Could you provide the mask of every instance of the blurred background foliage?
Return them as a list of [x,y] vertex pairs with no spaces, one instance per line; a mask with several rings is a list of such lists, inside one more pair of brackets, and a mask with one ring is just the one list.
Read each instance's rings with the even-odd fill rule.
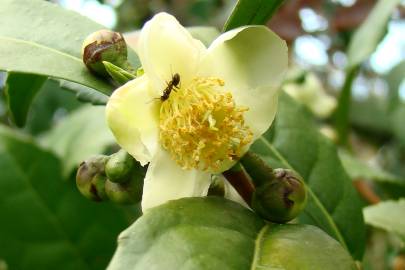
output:
[[[367,205],[377,204],[382,200],[398,199],[405,196],[405,11],[405,4],[403,0],[401,5],[396,8],[389,20],[384,38],[369,58],[362,64],[354,79],[351,92],[348,143],[342,150],[341,157],[344,166]],[[347,50],[353,34],[367,17],[377,1],[371,0],[287,0],[267,25],[289,43],[290,52],[290,69],[283,88],[292,96],[309,107],[323,134],[336,141],[336,132],[334,128],[334,115],[337,105],[337,99],[345,81],[347,62]],[[35,97],[25,126],[19,129],[19,133],[32,135],[42,145],[63,162],[52,161],[64,166],[58,178],[69,180],[74,176],[75,165],[92,153],[111,153],[115,146],[103,120],[99,124],[92,115],[99,115],[96,108],[91,108],[77,100],[74,93],[62,88],[55,80],[47,80]],[[57,4],[80,13],[109,28],[123,32],[130,32],[138,29],[157,12],[166,11],[176,16],[184,26],[212,26],[220,30],[234,5],[236,0],[52,0]],[[108,218],[118,219],[103,244],[98,242],[96,246],[105,245],[105,249],[97,255],[88,248],[96,245],[83,243],[84,263],[89,264],[91,269],[98,269],[107,262],[116,244],[110,240],[133,221],[139,213],[138,207],[118,208],[112,204],[100,218],[100,210],[106,208],[95,203],[74,206],[71,211],[84,207],[87,211],[71,218],[91,217],[100,221],[100,237],[109,228]],[[367,250],[364,259],[364,269],[376,270],[389,269],[405,269],[405,255],[404,242],[392,228],[385,228],[375,223],[369,211],[365,221],[376,226],[369,228]],[[0,73],[1,96],[0,101],[0,122],[9,127],[17,129],[10,119],[4,94],[6,74]],[[24,140],[15,144],[17,150],[32,146]],[[394,222],[405,226],[405,212],[394,212],[403,216]],[[71,192],[69,200],[85,200]],[[10,137],[6,131],[0,130],[0,136],[5,139]],[[87,142],[96,136],[99,138],[89,146]],[[72,231],[80,229],[78,224],[72,224]],[[38,150],[31,156],[47,154]],[[72,180],[63,184],[73,186]],[[79,257],[77,266],[83,263]],[[86,114],[86,119],[77,116]],[[0,257],[0,270],[3,263]]]

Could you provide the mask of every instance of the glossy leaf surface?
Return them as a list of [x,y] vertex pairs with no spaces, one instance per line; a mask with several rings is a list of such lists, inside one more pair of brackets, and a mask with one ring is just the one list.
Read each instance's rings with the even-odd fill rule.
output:
[[[69,80],[89,87],[108,95],[112,93],[113,87],[104,81],[90,74],[82,62],[81,53],[82,43],[86,36],[104,27],[83,16],[46,1],[38,0],[2,0],[0,11],[0,70],[29,73]],[[129,49],[129,59],[136,68],[139,62],[133,51]]]
[[224,32],[236,28],[240,26],[257,24],[255,25],[265,24],[284,1],[282,0],[268,0],[264,1],[260,0],[238,0],[235,6],[227,20],[224,26]]
[[308,225],[278,225],[266,224],[251,211],[236,203],[217,197],[207,197],[205,198],[186,198],[170,202],[150,210],[129,228],[120,235],[118,248],[108,268],[110,270],[121,270],[144,269],[155,270],[160,269],[175,270],[179,269],[208,270],[267,270],[276,269],[325,270],[346,270],[355,269],[354,264],[349,254],[333,239],[316,227]]
[[39,76],[31,74],[13,73],[9,73],[7,77],[5,92],[6,95],[9,113],[12,120],[19,128],[25,125],[29,109],[32,102],[37,93],[38,93],[45,82],[47,78],[42,76]]
[[64,119],[41,139],[44,146],[56,154],[63,162],[63,174],[66,176],[70,174],[74,168],[78,166],[82,161],[93,155],[101,154],[106,150],[107,146],[114,144],[115,140],[106,123],[105,118],[104,106],[93,107],[89,105],[88,106],[84,106],[72,113]]
[[24,137],[0,125],[0,210],[1,214],[0,231],[0,258],[6,262],[10,269],[104,269],[115,247],[116,237],[120,231],[128,225],[129,221],[122,211],[113,205],[91,203],[79,194],[73,181],[66,181],[62,178],[60,161],[52,154],[39,148],[31,139]]

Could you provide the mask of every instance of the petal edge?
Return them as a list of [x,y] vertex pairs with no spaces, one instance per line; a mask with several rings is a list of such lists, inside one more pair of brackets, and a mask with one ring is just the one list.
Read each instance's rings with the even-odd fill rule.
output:
[[106,108],[106,116],[107,122],[119,145],[135,158],[143,165],[149,162],[157,148],[158,140],[158,119],[159,115],[158,110],[158,102],[150,95],[148,80],[144,75],[131,81],[120,87],[113,93],[108,102]]
[[208,192],[211,181],[211,176],[209,173],[195,170],[184,170],[176,164],[165,150],[159,149],[149,165],[145,178],[142,202],[142,210],[145,211],[148,209],[164,203],[170,200],[179,199],[185,197],[192,197],[205,196]]

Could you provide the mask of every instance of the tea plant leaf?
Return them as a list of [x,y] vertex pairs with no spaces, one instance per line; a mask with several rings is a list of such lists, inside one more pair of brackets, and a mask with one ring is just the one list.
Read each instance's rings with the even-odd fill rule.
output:
[[9,73],[7,77],[5,89],[5,94],[7,99],[8,109],[10,116],[12,120],[18,127],[22,127],[25,125],[29,109],[32,102],[34,98],[41,88],[45,82],[47,78],[43,76],[39,76],[31,74],[13,73]]
[[172,270],[183,269],[206,270],[271,270],[276,269],[325,270],[355,270],[355,266],[349,254],[341,247],[339,243],[316,227],[308,225],[285,225],[267,224],[252,212],[238,204],[218,197],[208,197],[204,198],[186,198],[173,201],[152,209],[147,212],[130,227],[121,234],[118,241],[118,248],[108,268],[109,270],[162,269]]
[[73,181],[66,181],[62,178],[60,161],[52,154],[39,148],[31,139],[20,135],[0,125],[0,210],[1,214],[0,231],[0,257],[6,261],[10,269],[62,269],[66,270],[81,269],[104,269],[115,247],[115,239],[119,231],[128,226],[129,221],[123,212],[115,206],[108,204],[98,204],[90,202],[80,195]]
[[86,86],[71,82],[62,80],[60,82],[60,87],[67,90],[71,91],[75,93],[78,100],[82,102],[86,102],[90,103],[94,105],[106,105],[108,100],[108,96],[102,93],[94,91],[94,90]]
[[[104,81],[90,74],[82,62],[81,53],[82,43],[86,36],[93,32],[105,28],[85,17],[49,2],[40,0],[2,0],[0,11],[1,22],[0,27],[0,70],[29,73],[62,79],[78,83],[94,89],[107,95],[111,94],[113,87]],[[129,48],[129,60],[135,67],[139,66],[139,61],[135,53]]]
[[236,28],[240,26],[249,25],[257,25],[266,24],[266,23],[285,0],[265,0],[267,1],[259,0],[239,0],[236,4],[230,15],[227,20],[223,28],[223,32]]
[[112,87],[106,83],[90,74],[86,69],[81,59],[81,50],[82,42],[87,35],[104,27],[84,17],[71,11],[65,10],[55,4],[39,0],[3,0],[0,12],[1,23],[0,26],[0,70],[34,74],[65,79],[79,83],[96,89],[107,94],[111,93]]
[[300,218],[300,222],[316,225],[333,237],[349,250],[353,257],[357,259],[361,259],[365,246],[365,228],[361,210],[361,201],[353,187],[350,179],[341,165],[335,146],[329,140],[319,133],[309,112],[303,106],[298,104],[286,94],[281,94],[279,101],[278,113],[271,129],[266,132],[262,137],[253,144],[251,150],[258,154],[274,168],[290,168],[300,174],[307,184],[309,198],[307,206]]
[[360,178],[377,181],[378,182],[394,184],[400,187],[405,188],[405,181],[400,179],[400,177],[388,172],[381,169],[372,167],[346,152],[340,151],[339,156],[342,162],[342,164],[346,171],[353,180]]
[[386,34],[387,24],[394,9],[400,2],[402,0],[379,0],[375,5],[370,13],[360,27],[356,31],[350,42],[347,53],[348,61],[348,69],[352,68],[359,65],[369,57],[375,50],[377,46],[385,35]]
[[89,106],[83,106],[72,113],[65,118],[55,127],[42,137],[42,145],[54,153],[63,161],[63,175],[68,176],[72,171],[76,167],[84,160],[93,155],[101,154],[106,150],[107,146],[114,144],[115,140],[106,123],[105,118],[105,108],[101,106],[97,107],[87,105]]
[[345,145],[347,141],[349,129],[349,121],[351,98],[351,88],[358,71],[361,63],[365,61],[375,50],[377,46],[385,35],[388,21],[395,7],[399,4],[400,0],[379,0],[375,5],[370,13],[360,27],[359,27],[350,41],[347,53],[348,63],[346,67],[346,76],[344,84],[338,100],[338,104],[335,115],[335,124],[339,139],[340,144]]
[[402,199],[398,201],[386,201],[367,207],[363,210],[366,223],[375,227],[383,229],[389,232],[397,233],[401,237],[404,242],[405,240],[405,215],[404,217],[405,209],[405,199]]
[[63,89],[59,86],[59,82],[51,79],[48,79],[43,86],[32,102],[24,129],[28,133],[34,135],[39,135],[42,133],[46,132],[64,117],[84,104],[78,102],[75,96],[70,92]]
[[405,60],[403,60],[391,69],[385,76],[385,80],[387,81],[389,88],[388,96],[389,98],[389,110],[390,112],[396,109],[396,107],[400,105],[401,104],[399,88],[404,78],[405,70]]

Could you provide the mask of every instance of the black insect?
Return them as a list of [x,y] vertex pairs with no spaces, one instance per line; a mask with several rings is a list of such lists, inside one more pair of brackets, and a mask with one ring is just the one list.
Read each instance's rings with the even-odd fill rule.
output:
[[179,89],[180,79],[180,75],[177,73],[175,73],[172,77],[170,81],[168,82],[167,83],[167,87],[164,89],[163,94],[160,98],[160,99],[162,102],[168,99],[172,90],[175,91],[177,90],[175,89]]

